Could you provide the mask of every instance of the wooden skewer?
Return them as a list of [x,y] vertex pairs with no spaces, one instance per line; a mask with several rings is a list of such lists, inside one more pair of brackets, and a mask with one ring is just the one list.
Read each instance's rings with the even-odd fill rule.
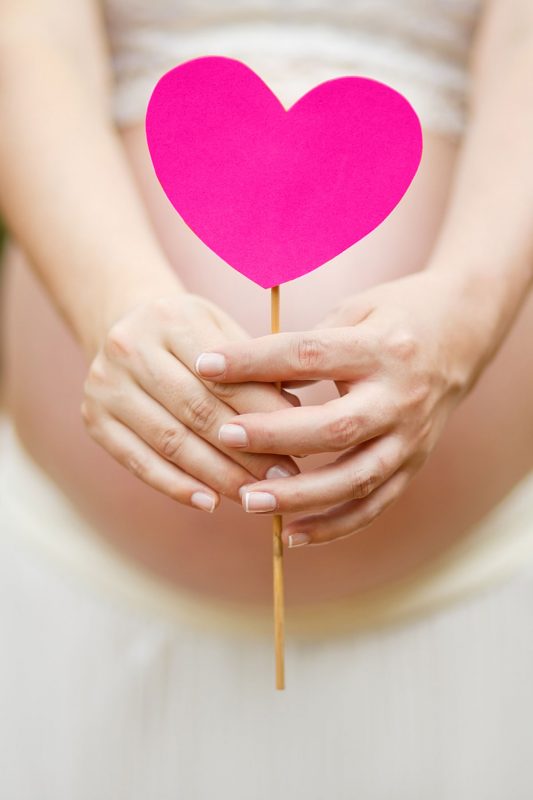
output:
[[[276,689],[285,690],[284,647],[284,593],[283,570],[283,545],[281,537],[282,527],[282,515],[276,514],[273,518],[272,536],[273,542],[273,581],[274,615],[275,662],[276,682]],[[277,334],[280,330],[280,286],[271,287],[271,332]],[[281,391],[281,384],[277,384],[277,389]]]

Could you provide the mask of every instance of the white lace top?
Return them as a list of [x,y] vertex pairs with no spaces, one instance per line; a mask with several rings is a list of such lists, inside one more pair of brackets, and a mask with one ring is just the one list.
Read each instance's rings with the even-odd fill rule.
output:
[[182,61],[202,55],[226,55],[240,59],[261,75],[285,105],[289,105],[313,86],[325,80],[347,74],[362,75],[384,81],[403,93],[415,107],[425,128],[454,137],[460,136],[465,124],[468,102],[468,53],[483,0],[230,0],[103,0],[116,78],[114,113],[118,125],[132,124],[143,119],[150,92],[160,75]]

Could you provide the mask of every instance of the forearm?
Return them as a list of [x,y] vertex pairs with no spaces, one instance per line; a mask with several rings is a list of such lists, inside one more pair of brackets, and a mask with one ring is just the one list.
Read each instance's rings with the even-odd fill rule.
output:
[[470,123],[461,151],[449,208],[428,269],[455,277],[465,296],[469,296],[484,331],[487,351],[484,358],[489,358],[502,341],[533,281],[533,98],[531,84],[533,69],[533,12],[518,0],[493,4],[482,24],[472,65],[473,92]]
[[94,351],[107,326],[124,310],[145,299],[181,289],[150,228],[119,140],[107,117],[105,100],[96,96],[82,70],[68,52],[42,36],[35,36],[32,45],[32,58],[28,59],[28,47],[7,39],[6,33],[0,39],[0,203],[9,227],[31,261],[60,311],[88,352]]

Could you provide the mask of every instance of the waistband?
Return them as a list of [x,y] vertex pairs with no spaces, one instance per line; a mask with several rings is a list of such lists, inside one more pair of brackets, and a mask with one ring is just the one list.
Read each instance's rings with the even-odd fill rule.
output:
[[[272,608],[215,600],[191,593],[162,580],[122,556],[93,529],[68,499],[26,452],[9,421],[0,422],[0,535],[14,538],[17,544],[38,553],[90,587],[134,608],[140,613],[155,614],[177,624],[219,632],[261,636],[272,635]],[[527,475],[484,519],[443,555],[410,577],[381,588],[343,599],[287,609],[286,630],[288,637],[306,640],[346,634],[358,629],[365,629],[412,620],[441,609],[506,579],[533,559],[533,472]]]

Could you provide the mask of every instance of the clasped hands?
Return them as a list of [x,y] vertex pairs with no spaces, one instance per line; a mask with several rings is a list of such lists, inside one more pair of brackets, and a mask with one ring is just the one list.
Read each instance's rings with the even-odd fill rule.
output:
[[[148,484],[183,503],[213,512],[222,494],[242,503],[245,511],[253,513],[303,513],[284,526],[283,539],[292,546],[327,543],[365,527],[398,498],[433,449],[452,409],[471,387],[480,368],[482,332],[469,315],[461,290],[448,278],[426,271],[377,286],[347,299],[310,332],[277,334],[251,339],[215,305],[189,294],[154,302],[133,310],[112,327],[88,373],[82,413],[90,434],[120,462]],[[315,380],[334,380],[340,397],[318,406],[303,406],[287,392],[277,393],[274,383],[280,381],[286,388]],[[339,453],[331,463],[301,474],[293,458],[312,453]]]

